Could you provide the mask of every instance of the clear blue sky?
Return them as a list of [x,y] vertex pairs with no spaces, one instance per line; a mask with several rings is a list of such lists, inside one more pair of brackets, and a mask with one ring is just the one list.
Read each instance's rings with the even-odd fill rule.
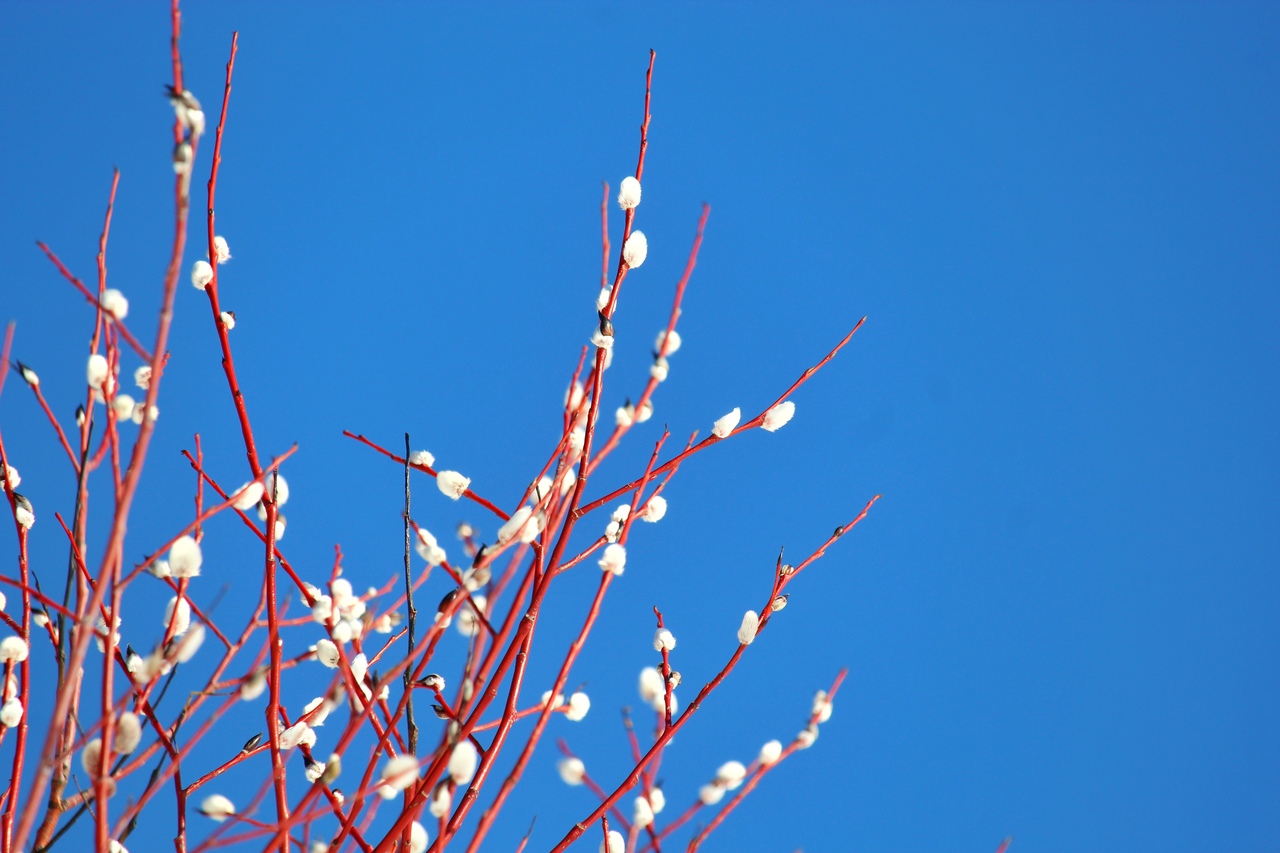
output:
[[[399,470],[340,436],[345,427],[394,444],[404,432],[510,507],[554,443],[562,391],[594,319],[600,186],[633,170],[647,49],[657,49],[651,142],[638,221],[652,248],[624,294],[608,406],[637,391],[704,200],[713,211],[681,324],[685,339],[651,420],[597,479],[600,490],[635,473],[664,422],[682,437],[737,405],[754,413],[866,313],[870,320],[841,357],[796,396],[797,418],[778,434],[753,433],[691,461],[670,486],[668,518],[639,534],[601,630],[576,670],[596,704],[584,723],[555,725],[603,780],[620,780],[628,759],[615,708],[635,700],[635,672],[651,661],[652,605],[668,614],[686,684],[701,684],[730,653],[739,614],[761,599],[778,546],[806,553],[875,492],[886,495],[866,522],[795,586],[790,606],[668,754],[663,773],[674,812],[725,759],[749,760],[765,740],[793,736],[815,690],[846,665],[851,675],[817,745],[777,770],[707,850],[991,851],[1006,834],[1021,851],[1280,849],[1280,410],[1280,157],[1280,15],[1272,4],[1132,4],[346,6],[191,2],[183,44],[189,85],[209,108],[217,102],[232,29],[242,32],[217,214],[235,256],[221,279],[250,410],[266,452],[296,443],[286,551],[318,577],[341,542],[358,589],[397,570]],[[0,321],[18,320],[15,355],[36,366],[64,417],[81,395],[89,314],[33,245],[42,238],[89,279],[112,165],[123,174],[109,258],[112,283],[132,299],[131,324],[150,340],[172,221],[166,16],[159,4],[4,4],[0,24]],[[245,468],[203,296],[183,283],[143,512],[130,530],[133,559],[189,516],[190,472],[177,454],[198,430],[226,480],[242,482]],[[67,469],[23,386],[11,381],[0,403],[0,426],[42,517],[36,560],[64,563],[51,511],[70,509]],[[585,790],[560,786],[548,742],[491,846],[508,850],[537,813],[532,849],[545,849],[594,804]],[[596,578],[582,574],[541,633],[543,679]],[[219,577],[250,589],[259,563],[239,535],[207,560],[209,598]],[[480,514],[445,501],[423,480],[414,514],[441,531]],[[132,851],[171,849],[169,815],[156,811],[156,835]]]

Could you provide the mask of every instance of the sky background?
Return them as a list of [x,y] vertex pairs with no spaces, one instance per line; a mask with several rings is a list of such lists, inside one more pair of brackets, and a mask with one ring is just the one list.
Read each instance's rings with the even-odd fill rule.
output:
[[[628,278],[617,318],[617,357],[606,378],[606,411],[639,392],[704,200],[713,208],[679,328],[685,340],[647,422],[591,483],[590,498],[636,476],[664,423],[677,441],[736,406],[757,413],[864,315],[870,319],[840,356],[796,395],[797,417],[776,435],[752,431],[689,461],[668,488],[668,517],[634,532],[628,565],[575,672],[595,704],[582,724],[557,720],[487,849],[510,850],[537,813],[530,849],[547,849],[596,803],[555,776],[553,737],[565,736],[602,783],[619,782],[630,764],[616,709],[636,704],[635,675],[652,662],[653,604],[676,632],[686,702],[732,652],[740,614],[766,596],[777,548],[806,554],[877,492],[885,496],[865,522],[792,586],[791,603],[669,750],[662,774],[673,817],[726,759],[750,760],[765,740],[792,737],[840,666],[851,673],[816,746],[781,765],[705,850],[992,851],[1007,834],[1021,851],[1280,850],[1280,380],[1280,98],[1280,10],[1270,4],[800,4],[314,5],[190,2],[182,41],[189,86],[214,112],[233,28],[241,33],[218,198],[218,223],[235,256],[220,278],[247,404],[264,454],[301,446],[285,470],[292,487],[284,552],[319,583],[339,543],[358,590],[398,571],[400,469],[340,435],[345,428],[397,446],[404,432],[509,510],[555,443],[564,388],[595,321],[601,187],[634,170],[648,48],[656,49],[650,145],[637,224],[649,236],[649,261]],[[15,355],[34,366],[64,423],[81,398],[91,312],[33,245],[41,238],[89,280],[113,165],[123,173],[109,252],[110,283],[131,298],[130,328],[151,342],[173,222],[167,16],[160,4],[21,4],[0,10],[0,321],[17,320]],[[199,430],[213,474],[234,486],[247,474],[205,299],[185,282],[198,242],[185,258],[159,424],[126,551],[137,560],[190,518],[191,472],[178,454]],[[67,556],[52,511],[70,512],[73,480],[26,388],[10,380],[0,401],[0,429],[39,516],[32,559],[55,575]],[[228,614],[257,587],[261,556],[230,518],[210,524],[201,602],[229,583]],[[538,637],[531,682],[544,690],[597,580],[593,565],[568,578]],[[417,480],[414,515],[457,552],[450,530],[464,518],[492,536],[496,523]],[[156,807],[132,851],[171,849],[172,814]],[[256,706],[227,737],[236,750],[262,720]],[[210,145],[197,161],[193,209],[202,209]]]

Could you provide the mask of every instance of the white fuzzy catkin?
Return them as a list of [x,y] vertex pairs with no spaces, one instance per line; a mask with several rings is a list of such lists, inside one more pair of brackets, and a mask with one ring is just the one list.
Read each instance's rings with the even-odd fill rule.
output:
[[714,422],[712,432],[717,438],[724,438],[731,434],[738,425],[741,418],[741,411],[739,407],[736,407],[725,415]]
[[757,613],[753,610],[749,610],[744,614],[737,636],[739,643],[743,645],[750,645],[754,640],[758,631],[759,621]]
[[138,716],[131,712],[124,712],[115,724],[114,748],[117,754],[124,755],[132,753],[141,742],[142,732],[141,722]]
[[599,348],[607,350],[612,349],[614,342],[614,337],[611,335],[605,335],[597,329],[592,335],[591,340],[592,345]]
[[40,379],[36,371],[25,365],[19,365],[19,369],[23,380],[33,387],[38,387],[40,383]]
[[562,780],[567,784],[573,786],[582,784],[585,774],[585,767],[581,759],[574,757],[568,757],[560,760],[557,764],[557,770]]
[[662,812],[666,805],[665,795],[660,787],[655,787],[650,790],[648,797],[649,802],[655,815]]
[[229,331],[235,328],[236,322],[236,318],[234,312],[222,311],[220,313],[220,319],[225,328]]
[[410,853],[425,853],[428,847],[429,841],[429,837],[426,829],[421,823],[416,820],[412,822],[410,829],[410,842],[409,849]]
[[92,777],[97,777],[101,768],[102,746],[102,738],[94,738],[86,743],[81,754],[81,763],[85,771]]
[[0,663],[19,662],[27,660],[29,653],[28,643],[15,635],[0,641]]
[[746,775],[746,768],[741,762],[734,760],[725,763],[717,770],[716,777],[717,782],[724,785],[729,790],[734,790],[741,785]]
[[635,798],[633,809],[633,824],[642,829],[652,824],[654,819],[654,814],[651,803],[643,796],[639,796]]
[[172,636],[179,636],[185,633],[190,626],[191,616],[191,608],[189,602],[184,598],[179,598],[175,596],[169,600],[165,612],[163,626],[166,630],[172,623],[173,629]]
[[458,472],[451,470],[439,471],[436,478],[437,486],[444,495],[454,500],[458,500],[468,490],[471,480]]
[[719,785],[713,784],[705,784],[699,790],[699,799],[705,805],[709,806],[717,804],[722,800],[725,793],[725,789]]
[[773,765],[779,760],[783,748],[781,742],[775,739],[767,742],[762,746],[758,756],[758,761],[760,765],[765,767]]
[[646,401],[636,410],[634,418],[637,423],[643,423],[650,419],[653,413],[653,406],[651,401]]
[[628,406],[619,406],[615,413],[615,422],[617,426],[624,429],[630,427],[634,420],[634,407]]
[[389,759],[384,766],[381,775],[382,780],[396,792],[403,791],[417,780],[418,774],[418,761],[413,755],[401,755]]
[[190,536],[182,536],[170,548],[168,561],[171,575],[176,578],[190,578],[199,576],[202,563],[202,552],[199,544]]
[[775,432],[791,420],[795,412],[795,404],[790,401],[784,401],[772,407],[765,413],[761,428],[767,431]]
[[431,815],[439,819],[444,817],[450,812],[452,796],[447,784],[440,784],[436,788],[431,799],[428,809]]
[[796,740],[798,748],[805,749],[811,747],[816,740],[818,735],[818,727],[811,725],[798,733]]
[[235,808],[232,802],[226,797],[220,794],[214,794],[205,798],[201,803],[200,811],[208,817],[220,823],[235,814]]
[[191,273],[191,280],[194,287],[203,290],[213,279],[213,268],[206,260],[198,260],[194,262]]
[[662,357],[658,357],[650,367],[650,374],[653,379],[660,383],[665,382],[669,374],[669,364],[666,358]]
[[429,451],[423,450],[412,451],[410,458],[410,463],[414,465],[418,465],[426,467],[433,467],[435,458]]
[[241,486],[234,495],[233,506],[237,509],[243,511],[250,509],[261,500],[264,493],[264,487],[261,482],[252,481]]
[[104,291],[101,301],[102,306],[104,310],[119,320],[123,319],[127,316],[129,308],[129,303],[127,299],[120,290],[112,288]]
[[832,702],[825,690],[818,690],[815,695],[812,707],[811,714],[816,716],[816,723],[824,723],[828,721],[832,715],[833,707]]
[[254,672],[249,678],[242,683],[239,692],[241,701],[251,701],[261,696],[265,691],[267,687],[267,681],[264,673],[260,670]]
[[174,658],[177,663],[185,663],[192,659],[202,645],[206,635],[206,629],[204,625],[197,622],[181,638],[174,653]]
[[634,269],[642,265],[646,259],[648,250],[647,239],[642,231],[634,230],[628,237],[624,245],[622,255],[627,266]]
[[221,235],[214,236],[215,257],[217,264],[225,264],[232,257],[227,240]]
[[15,489],[21,484],[21,477],[17,468],[11,464],[0,467],[3,472],[5,481],[11,490]]
[[605,840],[602,841],[599,847],[599,853],[626,853],[626,840],[622,833],[616,830],[610,830]]
[[514,538],[526,544],[532,542],[542,530],[542,521],[541,516],[534,516],[532,507],[526,505],[517,510],[506,523],[502,525],[497,534],[499,543],[504,544]]
[[447,561],[446,552],[439,545],[434,535],[424,528],[419,527],[417,532],[419,541],[415,547],[418,554],[431,566],[437,566]]
[[620,544],[615,543],[607,545],[598,564],[603,570],[617,576],[621,576],[624,572],[626,560],[626,549]]
[[606,286],[601,288],[596,301],[596,306],[598,311],[604,311],[607,306],[612,294],[612,287]]
[[565,715],[571,721],[580,721],[585,718],[590,708],[590,700],[587,694],[581,691],[576,691],[569,697],[568,704],[568,709]]
[[264,498],[273,500],[278,507],[282,507],[288,502],[290,493],[289,486],[286,478],[274,471],[268,471],[263,478]]
[[33,506],[29,500],[24,496],[16,492],[12,492],[16,504],[15,515],[15,519],[20,526],[25,529],[29,529],[34,525],[35,521]]
[[668,508],[668,504],[666,499],[659,495],[654,495],[649,498],[643,511],[638,516],[640,520],[651,523],[655,523],[661,520],[665,515]]
[[302,743],[310,730],[310,726],[305,722],[300,721],[292,725],[280,732],[278,739],[280,749],[290,749],[295,747]]
[[338,667],[340,660],[339,650],[336,644],[332,641],[328,639],[321,639],[316,644],[316,659],[325,667],[333,669]]
[[119,393],[114,398],[112,402],[112,409],[117,422],[123,422],[131,419],[136,403],[133,397],[127,394]]
[[655,667],[646,667],[641,670],[639,681],[639,695],[646,704],[654,705],[665,700],[665,684],[663,678]]
[[642,190],[640,182],[634,176],[626,176],[621,180],[617,201],[621,209],[628,210],[638,207],[641,200]]
[[655,340],[654,349],[658,356],[670,356],[680,349],[682,344],[682,340],[679,332],[673,329],[668,333],[665,329],[659,332]]
[[475,746],[468,740],[464,740],[456,744],[449,758],[447,772],[456,785],[465,785],[469,783],[474,775],[477,766],[478,756]]
[[11,728],[17,726],[21,720],[23,715],[23,709],[21,701],[17,697],[6,701],[0,709],[0,724],[6,727]]
[[100,389],[106,381],[109,371],[108,360],[98,352],[90,355],[87,362],[86,375],[88,386],[94,389]]
[[672,650],[676,647],[676,639],[671,631],[665,628],[660,628],[656,630],[653,641],[653,646],[655,651]]
[[137,387],[143,390],[148,390],[152,373],[152,369],[150,365],[142,365],[135,370],[134,375],[134,380]]

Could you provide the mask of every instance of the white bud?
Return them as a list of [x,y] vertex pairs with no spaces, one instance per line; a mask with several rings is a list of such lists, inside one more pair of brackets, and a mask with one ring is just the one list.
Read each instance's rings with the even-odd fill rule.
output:
[[639,681],[639,695],[645,703],[652,705],[665,700],[665,684],[663,678],[655,667],[646,667],[641,670]]
[[251,508],[261,500],[264,493],[264,487],[261,482],[252,481],[242,485],[234,494],[233,505],[237,510],[246,511]]
[[634,418],[634,408],[629,406],[619,406],[615,413],[615,422],[617,426],[625,429],[632,425]]
[[227,240],[221,234],[214,237],[215,257],[217,264],[224,264],[232,258]]
[[438,487],[442,493],[453,500],[457,500],[466,492],[469,487],[471,480],[456,471],[448,470],[438,472],[436,480]]
[[229,331],[235,328],[236,322],[236,318],[234,312],[224,311],[220,311],[220,319],[224,327]]
[[635,230],[628,237],[623,248],[623,259],[627,266],[634,269],[643,264],[646,259],[648,250],[647,239],[641,231]]
[[655,633],[653,641],[653,646],[655,651],[672,650],[676,647],[676,639],[670,630],[665,628],[659,628]]
[[771,766],[779,760],[783,748],[781,742],[775,739],[769,741],[762,746],[758,756],[758,761],[761,766]]
[[515,537],[526,543],[533,541],[541,530],[537,519],[533,517],[532,507],[526,505],[517,510],[506,523],[499,528],[497,535],[499,544],[505,544]]
[[260,670],[256,670],[249,678],[242,683],[239,692],[241,701],[251,701],[261,696],[267,687],[267,681],[264,673]]
[[652,402],[647,400],[636,410],[634,418],[637,423],[643,423],[650,419],[653,413],[653,407]]
[[607,350],[612,349],[614,342],[614,337],[611,335],[605,335],[597,329],[592,335],[591,340],[592,345],[599,348]]
[[172,623],[173,629],[172,636],[178,636],[186,632],[190,626],[191,610],[189,602],[184,598],[179,598],[175,596],[168,602],[165,613],[163,625],[167,629]]
[[16,492],[12,492],[16,504],[15,515],[15,519],[20,526],[25,529],[29,529],[35,524],[35,518],[33,506],[29,500],[24,496]]
[[148,390],[152,373],[151,365],[142,365],[135,370],[134,375],[135,384],[141,389]]
[[612,294],[612,287],[606,286],[601,289],[597,297],[596,304],[598,311],[604,311],[607,306]]
[[193,265],[191,275],[191,280],[194,287],[203,290],[213,279],[213,270],[211,265],[205,260],[196,260]]
[[131,419],[136,403],[133,397],[127,394],[120,393],[116,395],[112,402],[112,408],[117,421],[120,422],[126,421]]
[[824,723],[828,721],[832,715],[833,707],[832,702],[829,698],[826,690],[818,690],[815,695],[811,711],[811,715],[817,715],[816,723]]
[[140,743],[142,735],[142,729],[139,717],[131,712],[124,712],[115,724],[115,734],[114,747],[117,754],[124,755],[132,753]]
[[716,777],[717,782],[724,785],[729,790],[734,790],[742,784],[746,774],[746,767],[740,761],[728,761],[717,770]]
[[640,203],[642,191],[640,182],[634,176],[626,176],[621,180],[617,201],[621,209],[627,210],[636,208]]
[[321,778],[324,772],[325,765],[317,761],[313,761],[308,764],[305,771],[306,780],[310,783],[314,783]]
[[610,830],[605,840],[602,841],[599,847],[599,853],[626,853],[626,841],[624,836],[617,830]]
[[664,793],[660,787],[653,787],[649,793],[648,798],[654,814],[661,813],[665,807],[666,802]]
[[791,420],[795,412],[795,404],[790,401],[785,401],[772,407],[765,413],[761,428],[767,431],[775,432]]
[[202,563],[202,553],[200,545],[190,536],[183,536],[173,543],[170,550],[168,562],[172,576],[176,578],[190,578],[199,576]]
[[639,796],[635,798],[633,809],[633,824],[642,829],[652,824],[654,819],[654,813],[651,805],[648,799],[643,796]]
[[705,805],[710,806],[719,803],[723,798],[725,792],[724,788],[715,784],[706,784],[699,789],[699,799]]
[[108,289],[104,291],[101,302],[103,309],[118,320],[124,319],[128,315],[129,304],[127,299],[119,289]]
[[451,805],[451,794],[447,784],[441,783],[434,790],[428,809],[430,814],[438,819],[444,818],[449,812]]
[[818,735],[818,731],[817,727],[811,725],[798,734],[796,739],[799,748],[806,749],[810,747],[816,740]]
[[448,766],[448,774],[455,784],[462,785],[468,784],[474,775],[477,766],[478,756],[475,746],[468,740],[463,740],[455,745],[449,759]]
[[755,611],[749,609],[744,615],[737,636],[740,644],[745,645],[751,644],[755,639],[759,624],[759,618]]
[[10,490],[16,489],[21,484],[21,477],[17,468],[11,465],[0,466],[0,472],[3,472],[4,478]]
[[660,383],[663,382],[668,378],[669,372],[669,365],[665,357],[658,357],[650,368],[650,376]]
[[435,458],[429,451],[423,450],[412,451],[410,458],[410,464],[428,467],[433,467]]
[[279,745],[280,749],[290,749],[297,746],[303,742],[310,730],[310,726],[305,722],[300,721],[283,730],[279,735]]
[[611,520],[616,523],[621,524],[629,517],[631,509],[630,504],[625,503],[617,506],[611,515]]
[[273,500],[278,507],[285,505],[289,499],[290,491],[286,478],[274,471],[268,471],[263,478],[264,497]]
[[339,664],[340,658],[339,650],[336,644],[328,639],[321,639],[316,644],[316,659],[323,665],[328,668],[337,668]]
[[410,842],[409,849],[410,853],[425,853],[428,847],[429,841],[429,837],[426,829],[421,823],[416,820],[412,822],[410,829]]
[[19,662],[27,660],[29,653],[28,643],[18,636],[9,636],[0,642],[0,663]]
[[623,545],[613,543],[605,547],[602,557],[598,563],[603,570],[617,576],[621,576],[624,572],[626,560],[626,551]]
[[556,709],[565,705],[565,698],[563,694],[557,692],[553,701],[551,690],[546,690],[542,695],[540,703],[544,707],[550,702],[552,708]]
[[570,695],[568,702],[569,708],[565,716],[571,721],[580,721],[585,718],[590,708],[590,700],[587,694],[580,691],[576,691]]
[[654,349],[658,356],[664,357],[674,354],[682,346],[682,340],[678,331],[672,329],[669,334],[666,330],[660,331],[655,340]]
[[201,804],[200,811],[205,815],[216,821],[221,822],[234,815],[235,811],[233,803],[225,796],[218,794],[214,794],[205,798]]
[[96,777],[100,775],[102,748],[102,738],[94,738],[87,743],[84,747],[81,756],[81,763],[85,771],[92,777]]
[[32,369],[24,365],[20,365],[20,372],[24,380],[32,387],[38,387],[40,383],[38,374]]
[[575,486],[577,477],[574,469],[571,467],[565,471],[561,480],[560,490],[561,496],[566,496],[572,491]]
[[87,364],[86,373],[88,385],[92,388],[96,389],[100,389],[107,380],[109,369],[108,361],[103,355],[95,353],[89,356]]
[[473,595],[457,612],[457,620],[455,626],[459,633],[466,637],[476,636],[482,630],[482,624],[474,611],[477,606],[482,613],[487,605],[487,598],[482,595]]
[[582,784],[585,774],[585,767],[581,759],[574,757],[568,757],[558,761],[557,768],[561,779],[567,784],[573,786]]
[[23,714],[23,708],[20,699],[13,698],[6,701],[0,709],[0,724],[8,728],[12,728],[18,725],[22,718]]
[[177,646],[174,656],[177,663],[185,663],[192,659],[202,645],[206,635],[205,625],[196,622],[183,636]]
[[724,438],[731,434],[738,425],[741,418],[741,408],[735,407],[732,411],[715,421],[712,432],[717,438]]
[[403,791],[417,780],[418,774],[418,761],[413,755],[401,755],[389,759],[384,766],[381,775],[382,780],[395,791]]
[[659,495],[653,495],[649,499],[645,507],[638,516],[640,520],[647,522],[654,523],[658,522],[665,516],[668,506],[666,499]]

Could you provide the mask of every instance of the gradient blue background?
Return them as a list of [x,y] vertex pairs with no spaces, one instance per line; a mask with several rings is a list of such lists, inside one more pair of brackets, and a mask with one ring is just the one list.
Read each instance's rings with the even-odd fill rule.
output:
[[[703,200],[714,208],[680,327],[685,337],[654,415],[592,483],[592,494],[634,476],[665,421],[678,439],[736,405],[755,413],[866,313],[871,318],[846,351],[797,396],[797,418],[778,434],[750,433],[691,461],[671,485],[669,517],[636,531],[628,567],[576,672],[596,703],[583,724],[555,723],[603,782],[617,782],[630,764],[615,708],[635,701],[635,672],[651,661],[652,604],[661,605],[676,633],[686,701],[731,652],[739,615],[764,597],[777,547],[805,554],[876,491],[886,495],[866,523],[793,587],[791,605],[670,751],[662,769],[673,817],[720,764],[798,730],[815,690],[846,665],[851,675],[816,746],[779,768],[706,850],[989,851],[1011,833],[1015,851],[1280,850],[1279,377],[1280,15],[1274,5],[1185,4],[359,6],[189,3],[183,45],[189,85],[214,111],[232,29],[242,31],[219,196],[219,225],[236,258],[222,272],[223,303],[240,318],[232,337],[260,448],[274,454],[297,442],[285,553],[319,580],[340,542],[358,589],[397,571],[399,470],[339,435],[345,427],[397,446],[404,431],[509,508],[554,443],[563,388],[594,321],[600,185],[634,169],[646,50],[657,49],[651,144],[638,220],[652,251],[625,287],[606,406],[638,392]],[[89,280],[112,165],[123,173],[109,257],[111,281],[132,299],[131,326],[150,342],[171,229],[167,19],[160,5],[4,4],[0,20],[0,321],[18,320],[16,355],[36,367],[66,420],[82,390],[89,311],[32,245],[43,238]],[[187,519],[192,475],[177,453],[200,430],[213,472],[233,486],[246,472],[205,300],[183,275],[160,422],[128,551],[135,560]],[[66,562],[51,511],[70,511],[71,477],[25,388],[11,380],[0,403],[4,438],[40,515],[34,559],[41,568]],[[594,805],[587,791],[560,785],[548,741],[488,847],[509,850],[537,813],[531,849],[545,849]],[[202,595],[252,595],[260,552],[229,519],[211,525]],[[538,635],[532,685],[545,684],[596,581],[594,567],[570,578]],[[448,501],[419,481],[414,515],[444,535],[464,516],[492,534],[493,522]],[[171,849],[172,815],[157,807],[133,851]],[[260,722],[260,705],[244,711],[243,738]],[[198,211],[209,147],[196,165]],[[134,622],[147,639],[159,615]]]

